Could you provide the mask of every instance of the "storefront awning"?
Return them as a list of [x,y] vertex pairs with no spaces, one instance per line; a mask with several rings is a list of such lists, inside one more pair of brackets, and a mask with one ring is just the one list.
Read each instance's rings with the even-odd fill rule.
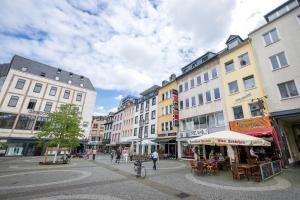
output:
[[273,128],[258,128],[243,132],[245,134],[256,137],[273,137],[274,140],[277,146],[279,147],[279,141],[276,130],[272,127]]

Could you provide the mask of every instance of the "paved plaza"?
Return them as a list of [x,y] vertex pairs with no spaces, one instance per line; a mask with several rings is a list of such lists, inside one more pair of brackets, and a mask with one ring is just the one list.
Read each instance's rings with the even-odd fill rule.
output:
[[111,163],[109,156],[105,155],[98,155],[95,161],[79,160],[73,159],[70,165],[50,166],[41,166],[37,163],[42,160],[42,157],[18,157],[20,158],[6,157],[0,158],[0,199],[52,200],[67,199],[78,200],[82,199],[87,200],[106,200],[110,199],[115,200],[147,199],[151,200],[164,199],[210,199],[214,200],[225,199],[231,200],[246,199],[272,200],[293,199],[300,199],[300,168],[291,168],[286,170],[280,175],[267,181],[260,183],[245,180],[237,181],[233,181],[229,172],[220,172],[214,176],[196,176],[190,173],[189,167],[187,161],[165,160],[158,161],[158,170],[152,170],[152,162],[145,163],[147,170],[147,177],[143,179],[136,178],[133,169],[133,164],[122,162],[119,164]]

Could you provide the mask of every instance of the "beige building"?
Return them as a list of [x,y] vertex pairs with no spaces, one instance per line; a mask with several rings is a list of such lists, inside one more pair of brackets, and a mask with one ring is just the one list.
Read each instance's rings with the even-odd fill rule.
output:
[[280,141],[283,145],[281,153],[285,156],[290,163],[297,161],[300,161],[300,94],[300,64],[300,12],[299,1],[295,0],[290,0],[265,15],[266,23],[249,34],[253,48],[255,52],[257,62],[260,72],[268,106],[271,115],[274,123],[279,131],[279,137]]
[[101,148],[103,146],[104,134],[104,125],[106,122],[106,118],[108,117],[102,116],[94,116],[93,119],[91,126],[91,130],[89,138],[89,143],[87,143],[91,146],[96,146],[97,148]]

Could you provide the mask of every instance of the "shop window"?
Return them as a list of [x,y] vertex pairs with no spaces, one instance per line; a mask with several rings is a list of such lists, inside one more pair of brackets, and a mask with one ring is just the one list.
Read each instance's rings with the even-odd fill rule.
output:
[[286,98],[297,96],[299,95],[297,88],[295,84],[294,80],[290,81],[284,83],[278,84],[278,86],[281,96],[283,99]]
[[204,101],[203,98],[203,94],[198,94],[198,105],[203,105]]
[[282,52],[277,54],[276,54],[272,56],[269,58],[273,69],[275,70],[276,69],[282,68],[288,66],[288,63],[284,52]]
[[243,54],[238,57],[240,64],[241,67],[243,67],[250,64],[249,56],[248,53],[244,53],[246,54]]
[[0,128],[7,129],[12,129],[17,116],[16,114],[8,113],[0,112]]
[[42,84],[40,83],[36,83],[34,87],[33,92],[38,93],[40,93],[42,88]]
[[65,99],[69,99],[70,94],[70,90],[65,90],[63,97]]
[[208,126],[207,121],[207,120],[206,116],[200,116],[199,121],[200,119],[200,128],[207,128],[207,124]]
[[252,117],[261,116],[262,116],[262,111],[258,103],[259,102],[254,102],[256,103],[250,103],[249,106],[251,114]]
[[276,42],[279,41],[278,32],[277,34],[277,29],[274,29],[264,34],[263,37],[264,38],[265,46],[267,46]]
[[51,96],[55,96],[57,91],[57,87],[51,86],[51,88],[49,94]]
[[17,96],[11,96],[11,97],[8,104],[9,107],[16,107],[17,103],[18,103],[19,97]]
[[249,89],[256,87],[255,86],[255,82],[254,75],[253,75],[243,78],[244,86],[246,90]]
[[35,120],[35,116],[27,115],[20,115],[17,123],[15,129],[26,130],[31,130],[33,126]]
[[208,116],[208,124],[210,128],[215,127],[215,117],[214,113],[210,114]]
[[27,109],[35,110],[34,109],[36,105],[37,101],[38,100],[32,99],[30,99],[29,103],[28,104]]
[[200,129],[200,121],[198,116],[193,118],[194,125],[194,129]]
[[243,110],[242,106],[236,106],[238,107],[233,107],[234,118],[237,119],[243,119],[244,117]]
[[235,81],[228,83],[228,85],[230,94],[237,93],[239,90],[237,81]]
[[235,70],[234,65],[234,63],[232,59],[231,61],[230,61],[226,63],[225,64],[225,69],[227,73],[231,72]]
[[18,79],[18,80],[16,84],[15,88],[18,89],[22,90],[24,86],[26,81],[23,79]]

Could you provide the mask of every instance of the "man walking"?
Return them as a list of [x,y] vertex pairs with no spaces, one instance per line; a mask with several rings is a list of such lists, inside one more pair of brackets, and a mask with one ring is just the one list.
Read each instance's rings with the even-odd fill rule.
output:
[[97,153],[97,150],[95,146],[92,152],[93,156],[93,159],[94,161]]
[[156,167],[156,163],[159,158],[158,153],[156,151],[155,149],[151,156],[153,161],[153,170],[154,170],[158,169]]

